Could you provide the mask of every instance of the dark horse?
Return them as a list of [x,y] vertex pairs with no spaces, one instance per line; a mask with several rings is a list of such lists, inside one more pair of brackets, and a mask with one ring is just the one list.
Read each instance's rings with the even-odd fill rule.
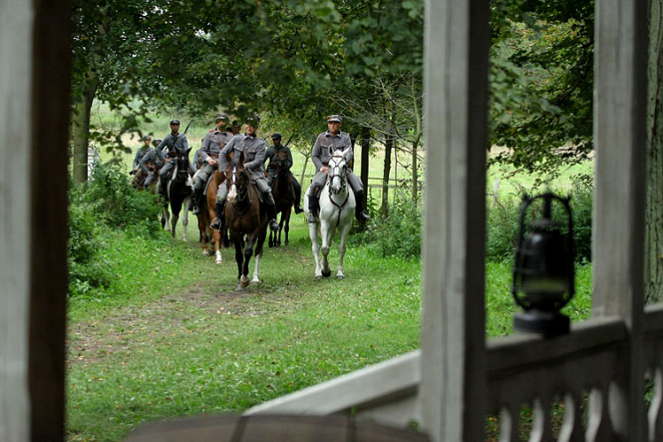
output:
[[[188,210],[191,204],[193,189],[192,179],[189,173],[189,167],[190,165],[188,156],[191,148],[186,151],[178,151],[175,157],[170,161],[177,161],[167,184],[167,193],[165,200],[161,222],[166,231],[171,231],[173,239],[176,235],[176,227],[179,216],[184,204],[183,227],[182,241],[187,241]],[[172,212],[172,221],[169,225],[170,212],[169,214],[169,205]]]
[[249,174],[244,167],[244,156],[243,151],[239,156],[235,155],[232,159],[230,153],[226,156],[228,167],[226,171],[226,180],[228,188],[227,204],[225,211],[226,224],[229,229],[230,239],[235,247],[235,257],[238,269],[238,281],[237,290],[242,290],[249,285],[248,273],[250,260],[255,248],[255,269],[251,283],[260,283],[259,276],[259,266],[266,237],[268,218],[262,205],[256,187],[252,184]]
[[272,191],[275,202],[276,216],[280,213],[279,228],[278,232],[272,232],[270,229],[269,238],[269,247],[277,247],[281,245],[281,236],[282,230],[285,230],[285,245],[289,245],[289,224],[291,212],[294,202],[294,188],[290,176],[289,170],[285,167],[288,157],[287,151],[277,151],[275,164],[276,166],[276,175],[272,187]]

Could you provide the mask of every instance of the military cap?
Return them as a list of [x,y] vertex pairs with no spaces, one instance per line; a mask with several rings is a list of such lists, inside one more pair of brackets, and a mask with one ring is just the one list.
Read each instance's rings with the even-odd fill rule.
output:
[[170,125],[180,125],[180,121],[176,119],[174,119],[170,121]]
[[153,138],[149,135],[145,135],[142,139],[143,141],[147,141],[152,139]]
[[256,127],[259,125],[260,121],[260,117],[257,115],[253,115],[246,118],[245,122],[252,125],[252,126]]
[[216,121],[220,120],[224,120],[228,121],[229,120],[229,116],[227,114],[223,113],[217,113],[215,119]]
[[283,138],[282,137],[280,133],[275,133],[271,135],[272,140],[279,139]]
[[332,122],[336,122],[341,123],[342,119],[340,115],[331,115],[326,118],[327,123]]

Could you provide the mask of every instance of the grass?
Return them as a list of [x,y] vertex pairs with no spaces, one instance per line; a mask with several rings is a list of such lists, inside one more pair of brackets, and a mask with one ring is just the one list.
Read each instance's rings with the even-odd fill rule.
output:
[[[123,232],[109,232],[103,241],[111,246],[103,248],[104,259],[114,266],[116,276],[104,293],[70,299],[67,380],[67,437],[69,441],[118,441],[141,422],[189,415],[241,412],[251,406],[419,348],[421,299],[421,266],[419,261],[377,257],[370,244],[361,247],[351,243],[345,259],[346,280],[313,281],[314,267],[306,225],[301,215],[292,218],[290,246],[279,249],[267,249],[261,268],[262,285],[236,293],[236,267],[231,250],[223,249],[224,262],[221,266],[201,254],[195,217],[191,216],[188,229],[189,244],[163,236],[151,241]],[[486,269],[486,335],[494,337],[512,333],[513,314],[517,309],[511,295],[511,262],[488,262]],[[577,267],[577,296],[565,310],[575,322],[588,317],[590,309],[591,266]],[[169,115],[145,128],[160,137],[166,134]],[[519,184],[500,182],[500,192],[516,194]],[[381,157],[371,161],[371,176],[381,176]],[[207,128],[190,127],[191,141]],[[299,170],[303,157],[295,154],[295,174]],[[508,170],[489,171],[489,182],[495,174],[507,174]],[[128,165],[134,156],[121,154],[120,158]],[[332,267],[337,261],[337,250],[332,248]],[[112,116],[102,114],[108,124],[113,124]],[[518,176],[527,185],[529,177]]]
[[[262,286],[235,293],[236,267],[230,251],[224,248],[224,264],[215,266],[212,258],[203,257],[196,242],[161,240],[149,244],[116,232],[106,258],[117,263],[117,276],[103,297],[72,299],[69,306],[70,325],[68,362],[68,441],[118,441],[132,428],[144,421],[206,413],[240,412],[254,405],[410,351],[419,346],[421,295],[421,271],[420,262],[378,258],[365,247],[348,248],[345,265],[348,279],[314,281],[310,244],[302,217],[295,218],[289,247],[267,250],[261,268]],[[487,263],[487,332],[490,337],[510,333],[515,306],[510,294],[510,263]],[[588,266],[579,268],[579,294],[568,309],[575,321],[588,313],[591,271]],[[332,249],[332,266],[336,261],[336,249]]]

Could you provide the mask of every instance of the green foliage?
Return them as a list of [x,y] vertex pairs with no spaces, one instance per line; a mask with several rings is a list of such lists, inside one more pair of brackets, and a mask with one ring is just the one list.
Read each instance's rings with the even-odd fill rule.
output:
[[146,192],[138,192],[131,187],[128,176],[121,166],[115,163],[95,167],[91,180],[84,185],[74,186],[70,189],[68,255],[70,278],[69,294],[73,296],[94,297],[98,296],[112,284],[116,270],[114,261],[105,259],[104,255],[113,244],[111,238],[116,231],[128,237],[144,237],[155,241],[162,236],[159,220],[160,207],[155,196]]
[[370,224],[362,241],[371,245],[381,257],[398,257],[402,259],[418,259],[421,255],[421,240],[422,220],[421,201],[415,202],[401,195],[396,197],[389,207],[389,216],[383,219],[374,213]]
[[[515,198],[500,198],[492,200],[487,207],[487,246],[486,255],[489,260],[500,261],[504,260],[508,261],[513,259],[519,227],[522,196],[522,194]],[[571,198],[570,205],[572,212],[574,229],[573,236],[577,263],[591,263],[593,185],[591,177],[585,176],[574,177],[568,194]],[[562,222],[561,229],[564,234],[567,230],[567,215],[561,204],[554,203],[552,207],[552,214],[553,218]],[[541,216],[542,212],[542,205],[533,204],[528,210],[525,217],[526,222]],[[554,191],[557,195],[565,197],[567,193],[560,191]]]
[[130,178],[123,165],[118,162],[112,161],[95,167],[90,180],[86,185],[85,196],[85,201],[89,204],[93,205],[98,217],[110,228],[125,229],[132,231],[142,232],[154,236],[162,229],[158,220],[161,209],[156,196],[152,193],[135,191],[131,185]]

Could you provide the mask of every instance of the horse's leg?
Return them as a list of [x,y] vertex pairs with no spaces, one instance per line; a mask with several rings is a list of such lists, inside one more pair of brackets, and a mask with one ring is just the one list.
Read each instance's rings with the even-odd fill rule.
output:
[[312,246],[312,252],[314,257],[315,263],[315,278],[318,279],[322,278],[321,268],[320,263],[320,252],[317,235],[318,227],[317,223],[308,224],[309,230],[309,236],[311,240]]
[[214,247],[215,255],[215,263],[217,264],[221,264],[222,262],[222,258],[220,250],[221,243],[220,234],[218,230],[214,229],[210,229],[211,231],[211,241]]
[[253,284],[258,284],[261,282],[259,278],[259,271],[260,261],[262,257],[264,243],[266,239],[266,225],[264,229],[259,230],[257,242],[255,250],[255,265],[254,269],[253,278],[251,282]]
[[238,272],[238,282],[236,290],[243,290],[245,286],[241,285],[242,269],[243,260],[242,241],[237,238],[233,238],[233,242],[235,247],[235,259],[237,264]]
[[170,215],[168,207],[168,203],[166,203],[163,208],[161,221],[162,223],[162,227],[168,232],[172,231],[171,230],[170,223]]
[[243,256],[244,254],[244,260],[242,270],[242,275],[240,280],[240,284],[244,287],[248,286],[250,282],[248,278],[250,260],[253,254],[253,247],[258,236],[255,233],[249,237],[245,246]]
[[279,224],[278,237],[277,242],[277,246],[279,246],[280,247],[282,243],[281,239],[282,237],[282,232],[284,223],[285,211],[282,211],[280,215]]
[[200,241],[202,244],[202,252],[203,256],[209,256],[208,245],[208,241],[207,230],[204,225],[204,217],[202,214],[198,216],[198,225]]
[[187,197],[184,201],[184,213],[182,223],[183,231],[182,240],[186,242],[188,242],[187,228],[188,226],[188,218],[189,208],[191,204],[191,197]]
[[[289,243],[289,224],[291,213],[291,208],[288,208],[284,213],[286,214],[285,219],[284,227],[285,233],[285,245],[287,246]],[[283,223],[283,218],[282,221]]]
[[341,237],[338,248],[339,252],[339,260],[337,273],[336,277],[339,279],[343,279],[345,277],[344,274],[343,261],[345,252],[347,247],[346,240],[352,225],[352,219],[350,219],[348,223],[342,227],[341,233]]
[[171,204],[171,211],[172,209],[171,218],[171,227],[172,225],[171,235],[173,239],[176,237],[176,226],[179,219],[179,213],[178,206],[174,205]]
[[330,247],[334,232],[334,228],[329,226],[326,221],[321,221],[321,234],[322,244],[321,248],[322,258],[322,276],[327,277],[331,276],[331,271],[329,267],[328,256]]

